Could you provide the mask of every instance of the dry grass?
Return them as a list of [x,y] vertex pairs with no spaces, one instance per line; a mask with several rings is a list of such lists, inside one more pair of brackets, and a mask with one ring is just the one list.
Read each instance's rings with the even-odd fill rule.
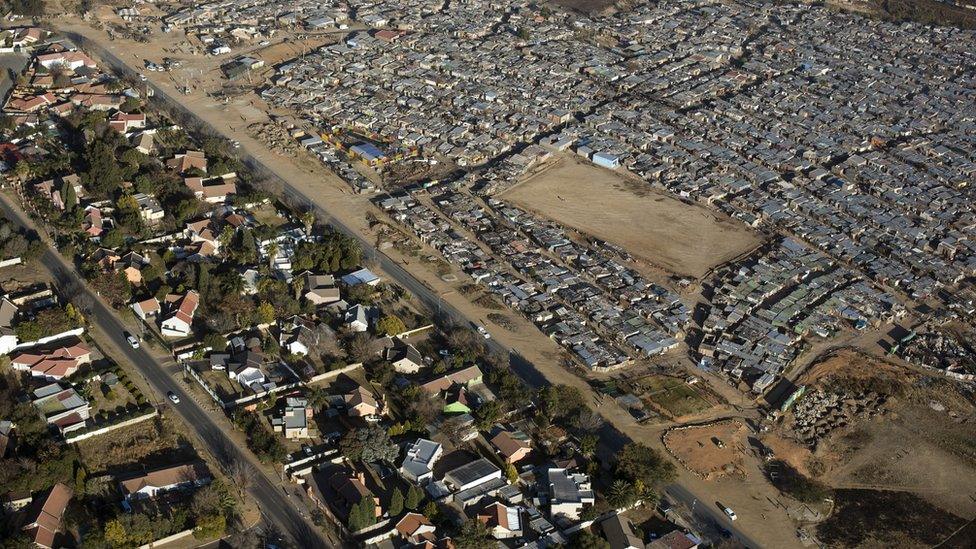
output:
[[502,198],[574,229],[620,246],[635,256],[661,268],[679,275],[700,278],[710,269],[745,253],[762,243],[760,237],[744,225],[722,215],[653,190],[646,183],[627,178],[615,172],[566,156],[503,193]]
[[695,427],[674,429],[665,434],[664,441],[666,448],[688,469],[706,479],[713,479],[733,475],[744,475],[744,458],[746,427],[736,419]]

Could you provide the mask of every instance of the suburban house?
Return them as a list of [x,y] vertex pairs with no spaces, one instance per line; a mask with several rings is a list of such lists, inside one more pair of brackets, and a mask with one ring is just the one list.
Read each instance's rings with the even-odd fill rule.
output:
[[161,331],[163,336],[170,337],[185,337],[190,334],[194,315],[199,304],[199,296],[196,291],[190,290],[183,295],[175,294],[168,294],[165,299],[165,312],[161,321]]
[[119,111],[112,115],[109,119],[109,127],[122,133],[126,133],[134,129],[138,129],[145,128],[146,122],[146,115],[142,113],[127,113]]
[[140,216],[143,220],[150,224],[156,223],[165,217],[165,212],[156,198],[142,193],[136,193],[131,196],[136,202],[139,208]]
[[423,514],[409,512],[397,522],[395,528],[400,537],[412,544],[420,544],[426,541],[435,542],[436,538],[435,534],[436,528]]
[[0,299],[0,354],[8,354],[15,348],[18,343],[18,338],[13,327],[14,322],[18,313],[18,308],[7,296]]
[[346,275],[341,278],[342,282],[348,286],[355,286],[361,284],[365,284],[373,286],[377,285],[380,281],[379,277],[368,269],[363,268]]
[[139,499],[151,499],[169,491],[180,490],[202,486],[210,482],[212,477],[208,467],[203,461],[195,461],[190,463],[159,469],[131,476],[119,481],[121,491],[126,502]]
[[548,472],[550,503],[550,514],[555,519],[563,518],[564,520],[577,521],[585,505],[592,505],[595,500],[588,475],[580,473],[574,473],[562,468],[549,468]]
[[154,317],[160,313],[161,309],[160,303],[154,296],[145,300],[137,302],[132,304],[131,307],[137,317],[144,321]]
[[318,338],[325,337],[335,338],[333,334],[327,325],[319,326],[313,321],[301,316],[296,315],[288,319],[279,321],[279,344],[284,352],[296,355],[307,355],[310,348]]
[[33,393],[32,404],[41,414],[49,425],[54,425],[62,435],[84,427],[90,416],[91,407],[88,401],[83,397],[72,387],[65,388],[56,382],[36,389]]
[[38,548],[52,549],[62,545],[57,539],[62,526],[62,520],[66,509],[73,495],[73,490],[64,484],[58,482],[46,496],[35,498],[26,512],[26,522],[22,529]]
[[359,386],[352,392],[344,396],[344,398],[347,414],[354,417],[368,417],[377,415],[380,408],[379,404],[372,394],[364,388]]
[[82,52],[78,51],[63,51],[59,52],[41,54],[36,57],[36,62],[40,65],[49,70],[53,67],[60,66],[72,71],[85,67],[93,69],[97,67],[96,63],[92,59]]
[[32,376],[50,380],[58,380],[71,375],[78,371],[81,366],[91,362],[91,352],[85,343],[76,337],[72,337],[49,344],[32,347],[16,353],[11,356],[11,368],[20,371],[29,371]]
[[225,354],[211,355],[211,364],[214,365],[219,359],[222,367],[226,369],[228,377],[242,386],[254,392],[259,393],[270,390],[276,386],[274,382],[268,380],[266,369],[266,359],[256,346],[254,349],[248,349],[229,355]]
[[496,539],[504,539],[521,536],[522,534],[522,523],[521,510],[517,507],[509,507],[499,502],[495,502],[488,505],[478,512],[477,518],[486,528],[491,535]]
[[222,203],[226,202],[228,196],[237,193],[237,177],[235,173],[229,173],[224,175],[207,178],[199,177],[186,177],[184,180],[185,185],[191,190],[198,199],[208,203]]
[[317,275],[305,272],[305,290],[304,297],[309,301],[317,306],[322,305],[326,305],[340,301],[340,293],[338,288],[335,284],[335,279],[332,275],[324,274]]
[[646,546],[641,539],[634,532],[632,525],[628,519],[618,512],[610,517],[603,520],[600,524],[606,538],[610,545],[610,549],[642,549]]
[[[699,539],[693,535],[684,533],[678,530],[675,530],[653,541],[646,545],[646,549],[697,549],[701,543]],[[611,549],[616,549],[616,548],[611,540]]]
[[309,427],[313,420],[314,410],[308,403],[307,399],[299,397],[287,397],[285,405],[280,415],[273,416],[271,422],[273,428],[281,433],[286,439],[306,438],[310,438]]
[[514,464],[528,456],[532,451],[529,437],[520,431],[512,432],[503,429],[490,440],[498,453],[506,463]]
[[346,521],[352,508],[357,505],[365,498],[372,498],[374,503],[376,518],[382,516],[383,510],[379,499],[366,487],[364,475],[360,472],[355,472],[340,466],[317,471],[313,474],[309,489],[311,498],[321,507],[328,509],[342,521]]
[[114,268],[118,271],[123,272],[130,283],[134,285],[140,285],[142,282],[142,269],[149,265],[150,261],[140,254],[133,252],[128,252],[115,263]]
[[442,479],[443,484],[453,493],[453,500],[463,508],[481,501],[485,497],[497,494],[499,490],[508,484],[507,480],[503,478],[501,470],[486,458],[479,458],[447,472]]
[[352,332],[366,332],[378,316],[378,311],[375,307],[367,306],[360,304],[356,304],[347,310],[345,314],[345,322]]
[[483,375],[480,369],[476,364],[458,371],[452,372],[423,384],[422,388],[430,394],[437,394],[446,391],[456,384],[468,388],[483,383]]
[[397,372],[407,374],[412,374],[418,372],[424,365],[423,357],[417,349],[412,345],[404,341],[398,337],[393,337],[389,346],[385,347],[384,358],[391,363]]
[[400,467],[401,474],[407,479],[419,485],[425,484],[433,478],[433,466],[443,453],[443,446],[433,441],[421,438],[408,445],[405,457]]
[[166,166],[177,171],[179,173],[183,173],[193,168],[200,170],[202,172],[206,173],[207,169],[207,160],[203,152],[190,150],[177,154],[172,158],[166,161]]

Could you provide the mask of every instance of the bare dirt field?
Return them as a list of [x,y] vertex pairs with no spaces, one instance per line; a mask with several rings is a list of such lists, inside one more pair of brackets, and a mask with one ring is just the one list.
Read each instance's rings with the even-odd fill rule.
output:
[[976,515],[976,465],[976,407],[971,389],[940,376],[933,376],[851,350],[842,350],[817,362],[799,381],[808,386],[808,392],[822,390],[828,394],[846,391],[850,395],[878,394],[884,398],[878,414],[858,414],[820,438],[813,448],[792,441],[795,412],[807,395],[802,398],[784,420],[780,430],[764,438],[764,443],[772,449],[778,458],[787,461],[798,470],[838,490],[850,490],[854,494],[870,491],[898,491],[923,500],[935,508],[948,510],[968,520]]
[[702,207],[688,204],[652,189],[643,183],[565,155],[548,167],[502,193],[500,197],[574,229],[620,246],[636,257],[679,275],[700,278],[711,268],[737,257],[759,245],[762,238],[742,224]]
[[730,476],[745,476],[744,457],[747,429],[739,420],[727,420],[706,425],[673,429],[664,435],[664,444],[671,454],[684,466],[704,479],[709,480]]

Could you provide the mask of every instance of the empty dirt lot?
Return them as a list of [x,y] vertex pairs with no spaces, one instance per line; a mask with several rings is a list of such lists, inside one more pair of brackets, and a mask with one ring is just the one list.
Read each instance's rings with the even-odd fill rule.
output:
[[664,435],[664,445],[683,466],[707,480],[730,476],[740,476],[745,474],[744,460],[746,428],[739,420],[729,420],[706,425],[673,429]]
[[760,237],[743,224],[699,206],[691,205],[654,190],[650,186],[569,156],[563,156],[541,171],[501,194],[501,198],[577,230],[620,246],[636,257],[678,275],[700,278],[711,268],[730,260],[758,246],[761,241]]

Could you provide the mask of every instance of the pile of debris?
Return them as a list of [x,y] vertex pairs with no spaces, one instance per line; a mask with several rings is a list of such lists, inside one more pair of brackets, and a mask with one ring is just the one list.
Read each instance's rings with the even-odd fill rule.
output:
[[247,127],[250,135],[266,144],[273,151],[280,154],[295,155],[298,150],[298,142],[291,137],[286,129],[279,125],[274,123],[255,123]]
[[806,395],[794,407],[791,428],[799,442],[815,448],[819,441],[837,429],[852,424],[857,418],[869,418],[879,413],[886,400],[885,396],[873,391],[857,395],[844,392],[836,392],[819,389]]
[[899,355],[906,360],[914,364],[958,375],[969,375],[976,374],[976,354],[965,344],[952,335],[939,330],[934,330],[907,337],[903,342]]

